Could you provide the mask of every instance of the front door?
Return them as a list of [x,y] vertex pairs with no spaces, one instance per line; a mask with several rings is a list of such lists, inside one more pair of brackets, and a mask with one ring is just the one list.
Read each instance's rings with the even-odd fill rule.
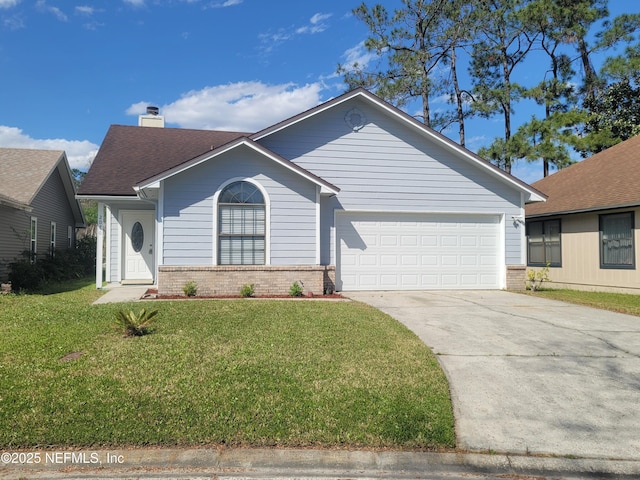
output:
[[122,213],[123,237],[123,272],[122,279],[123,283],[153,283],[154,259],[154,237],[155,239],[154,227],[155,223],[153,211],[128,211]]

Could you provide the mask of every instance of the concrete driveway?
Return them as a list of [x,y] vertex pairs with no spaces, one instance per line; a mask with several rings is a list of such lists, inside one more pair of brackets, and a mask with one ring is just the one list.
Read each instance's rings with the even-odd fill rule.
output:
[[640,318],[503,291],[444,291],[440,292],[352,292],[346,296],[369,304],[391,315],[416,333],[436,354],[449,380],[455,416],[458,446],[465,449],[520,453],[536,453],[617,459],[640,459]]

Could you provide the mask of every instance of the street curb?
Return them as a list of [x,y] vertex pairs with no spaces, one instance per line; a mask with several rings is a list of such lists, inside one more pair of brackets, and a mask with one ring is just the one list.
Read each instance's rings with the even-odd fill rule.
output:
[[504,454],[365,451],[300,449],[203,448],[199,449],[149,449],[65,451],[40,451],[40,464],[20,464],[17,457],[13,464],[0,463],[0,478],[11,480],[26,478],[32,479],[91,478],[128,478],[151,474],[162,478],[186,472],[192,476],[213,474],[217,478],[317,478],[347,475],[352,478],[429,478],[436,473],[477,473],[499,475],[568,475],[575,478],[640,478],[640,460],[617,460],[593,458],[566,458]]

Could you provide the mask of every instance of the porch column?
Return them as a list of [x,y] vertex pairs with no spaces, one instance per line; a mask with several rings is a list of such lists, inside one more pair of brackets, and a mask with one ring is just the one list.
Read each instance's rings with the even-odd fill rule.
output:
[[98,201],[97,216],[97,228],[96,251],[96,274],[95,278],[96,282],[96,289],[102,289],[103,277],[102,273],[103,255],[104,231],[104,203]]

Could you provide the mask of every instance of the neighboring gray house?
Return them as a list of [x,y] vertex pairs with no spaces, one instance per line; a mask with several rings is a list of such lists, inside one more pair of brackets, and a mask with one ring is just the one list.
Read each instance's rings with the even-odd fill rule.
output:
[[27,251],[37,256],[48,255],[54,250],[75,247],[75,229],[84,226],[84,217],[79,203],[75,198],[75,191],[65,151],[0,148],[0,280],[7,281],[7,265]]
[[187,281],[195,280],[202,295],[237,294],[243,284],[255,284],[256,294],[286,293],[294,280],[302,281],[306,290],[318,294],[325,290],[475,289],[523,288],[525,256],[524,204],[544,200],[544,195],[451,141],[365,90],[357,89],[255,134],[163,128],[162,116],[141,115],[139,127],[111,126],[78,195],[99,201],[99,242],[105,241],[106,282],[157,283],[160,294],[179,294]]

